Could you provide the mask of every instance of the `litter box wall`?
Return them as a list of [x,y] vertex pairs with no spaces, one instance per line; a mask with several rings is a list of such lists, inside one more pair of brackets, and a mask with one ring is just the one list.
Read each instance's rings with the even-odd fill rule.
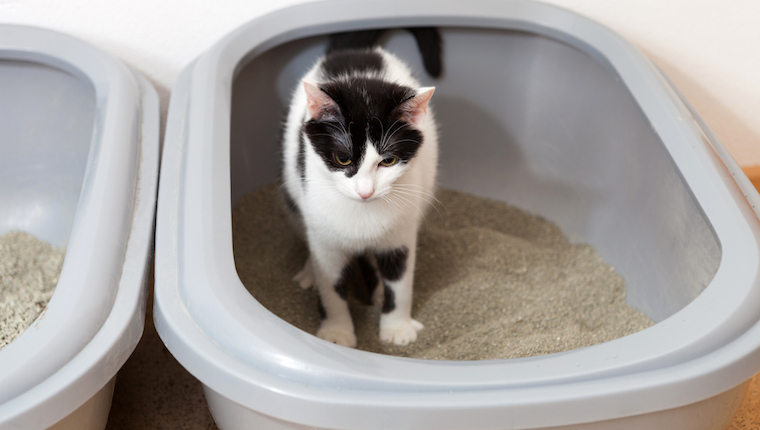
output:
[[[661,140],[615,71],[588,53],[562,41],[534,33],[505,30],[442,28],[446,66],[443,79],[434,80],[425,75],[415,40],[407,32],[399,31],[383,44],[415,69],[425,85],[436,86],[434,110],[440,127],[441,162],[439,169],[439,185],[507,202],[557,222],[570,238],[592,243],[609,263],[625,276],[629,287],[628,302],[659,322],[690,303],[713,278],[720,261],[720,245],[684,181],[672,167],[672,162]],[[326,37],[318,36],[299,40],[266,51],[238,70],[233,88],[230,135],[232,203],[260,185],[279,180],[279,145],[282,121],[297,81],[326,50]]]
[[[652,428],[716,429],[729,420],[740,403],[749,378],[758,371],[759,307],[757,218],[743,195],[758,201],[736,164],[647,59],[617,35],[586,19],[554,7],[526,1],[486,2],[379,2],[359,5],[341,1],[300,6],[263,17],[233,32],[184,70],[173,90],[166,135],[158,213],[155,316],[158,333],[179,362],[203,383],[215,419],[225,428],[253,428],[258,424],[284,428],[380,428],[450,429],[623,428],[652,422]],[[442,129],[441,185],[512,203],[556,221],[570,237],[590,243],[627,278],[629,302],[660,322],[652,328],[614,341],[565,353],[524,359],[471,362],[435,362],[389,357],[338,347],[293,328],[266,310],[251,297],[235,273],[230,222],[232,205],[249,190],[278,178],[279,160],[278,134],[291,89],[324,48],[324,34],[355,29],[427,25],[442,27],[445,41],[445,77],[423,83],[437,85],[434,108]],[[421,70],[415,46],[402,31],[388,38],[385,45]],[[701,419],[694,405],[709,407],[712,420]]]
[[0,234],[13,230],[23,230],[55,245],[68,247],[64,263],[52,300],[31,327],[0,351],[0,428],[103,429],[109,412],[115,374],[134,349],[143,329],[148,270],[151,254],[158,167],[158,98],[152,86],[116,60],[78,40],[56,32],[24,26],[2,25],[0,29],[0,174]]

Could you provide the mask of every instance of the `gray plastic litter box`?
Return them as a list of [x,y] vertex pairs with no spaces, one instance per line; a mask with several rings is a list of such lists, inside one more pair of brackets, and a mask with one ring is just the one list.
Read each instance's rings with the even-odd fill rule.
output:
[[143,331],[152,246],[159,161],[159,100],[151,85],[115,59],[81,41],[53,31],[23,26],[0,25],[0,234],[20,229],[54,245],[68,247],[56,290],[42,315],[25,332],[0,351],[0,429],[105,429],[116,373],[133,351]]
[[[530,1],[407,1],[333,2],[300,5],[256,19],[229,34],[183,71],[173,91],[165,139],[157,220],[155,321],[160,336],[176,359],[202,383],[214,418],[222,429],[544,429],[720,429],[728,423],[746,393],[747,382],[760,368],[759,222],[745,195],[754,203],[759,199],[731,157],[648,59],[614,32],[568,11]],[[462,362],[407,359],[342,348],[294,328],[265,309],[245,290],[234,268],[230,209],[245,193],[277,179],[280,162],[278,135],[292,89],[326,47],[326,34],[357,29],[437,25],[444,37],[444,78],[433,82],[420,72],[423,83],[437,86],[433,104],[441,127],[440,185],[508,202],[557,222],[569,237],[590,243],[627,279],[629,303],[658,322],[653,327],[620,339],[565,353],[519,359]],[[421,72],[420,56],[410,34],[398,30],[384,44]]]

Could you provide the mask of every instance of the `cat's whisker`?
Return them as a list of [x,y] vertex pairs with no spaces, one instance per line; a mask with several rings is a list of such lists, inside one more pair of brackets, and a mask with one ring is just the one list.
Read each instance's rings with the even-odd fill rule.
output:
[[[420,190],[410,189],[402,189],[396,188],[395,191],[397,195],[413,196],[419,198],[434,209],[435,209],[439,216],[440,217],[444,217],[440,211],[437,206],[432,203],[436,202],[440,205],[445,208],[440,201],[431,194]],[[424,217],[426,215],[426,211],[421,211]]]
[[430,192],[424,187],[418,185],[412,184],[394,184],[393,189],[406,191],[416,193],[430,197],[434,199],[434,194]]
[[[403,123],[393,131],[390,135],[385,138],[383,143],[381,145],[381,149],[382,147],[384,151],[388,151],[394,147],[398,142],[394,142],[393,145],[387,146],[389,141],[390,141],[395,134],[406,127],[407,127],[411,126],[407,123]],[[394,125],[399,122],[398,118],[389,129],[389,131],[392,129],[393,125]]]
[[[329,126],[333,128],[339,132],[343,138],[343,140],[337,139],[337,141],[344,144],[349,150],[352,145],[350,134],[350,128],[351,124],[350,122],[348,132],[345,126],[342,122],[338,122],[339,126],[331,122],[324,122],[324,124]],[[325,134],[319,134],[322,136],[333,137],[333,136]]]
[[[284,189],[287,183],[295,182],[292,180],[290,181],[282,181],[284,182],[278,186],[276,193],[279,196],[282,191],[283,187]],[[293,200],[292,204],[288,205],[287,202],[289,199],[282,199],[284,205],[289,206],[289,209],[293,210],[297,208],[297,204]]]
[[324,137],[333,138],[336,136],[330,135],[332,134],[322,133],[313,133],[312,136],[319,136]]
[[403,139],[401,140],[395,141],[384,150],[389,151],[393,151],[393,149],[397,146],[402,143],[409,142],[419,144],[420,142],[416,140],[412,139]]
[[391,196],[387,195],[382,197],[382,200],[386,202],[392,206],[394,211],[399,211],[401,208],[399,204],[393,200]]
[[381,128],[381,132],[380,147],[382,148],[385,132],[384,130],[383,123],[377,116],[373,116],[372,119],[376,119],[379,124]]
[[278,193],[282,191],[282,189],[286,187],[286,185],[290,184],[291,183],[295,181],[293,180],[289,180],[291,181],[283,181],[280,185],[277,190]]
[[420,185],[414,184],[394,184],[394,187],[401,190],[416,192],[427,197],[429,203],[433,204],[433,206],[439,213],[437,205],[444,209],[448,211],[445,205],[432,193],[428,192],[426,188]]
[[389,138],[387,135],[400,120],[401,119],[396,119],[387,130],[383,133],[381,137],[380,146],[381,150],[386,151],[385,145],[386,145]]
[[419,205],[417,199],[415,199],[416,195],[407,193],[396,193],[395,195],[401,200],[409,203],[410,207],[413,207],[419,209]]
[[344,135],[346,140],[349,144],[349,150],[351,145],[352,147],[351,132],[351,127],[353,124],[353,122],[349,122],[347,131],[345,126],[342,122],[341,125],[342,129],[343,128]]
[[394,211],[401,211],[407,206],[398,201],[393,197],[388,197],[388,202],[394,207]]
[[322,183],[327,184],[334,185],[334,182],[330,180],[321,178],[304,178],[303,180],[307,183]]
[[322,179],[308,179],[304,182],[307,184],[322,185],[326,187],[328,189],[337,189],[337,187],[335,183],[331,181]]
[[396,145],[401,143],[410,142],[415,143],[419,143],[419,141],[412,139],[400,139],[402,140],[397,140],[393,142],[395,146]]
[[424,190],[410,189],[396,188],[395,190],[398,192],[414,195],[421,197],[427,203],[431,204],[435,203],[435,204],[439,205],[445,209],[445,207],[433,194],[423,191]]
[[323,187],[319,190],[329,193],[328,196],[336,198],[340,198],[345,197],[344,195],[338,188],[334,183],[328,180],[320,179],[306,179],[304,182],[307,184],[322,185]]
[[[395,129],[388,137],[387,135],[387,139],[391,139],[396,133],[402,130],[406,127],[407,127],[411,126],[407,123],[405,122],[403,122],[400,126]],[[400,120],[398,118],[393,124],[393,125],[397,124]]]
[[424,211],[412,200],[408,198],[401,194],[396,193],[395,197],[399,199],[401,203],[404,203],[406,207],[416,210],[417,212],[425,218],[426,217]]

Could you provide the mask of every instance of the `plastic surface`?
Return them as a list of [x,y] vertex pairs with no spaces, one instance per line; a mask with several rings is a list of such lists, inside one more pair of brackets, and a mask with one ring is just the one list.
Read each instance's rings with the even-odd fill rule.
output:
[[[733,416],[745,382],[760,369],[760,224],[744,195],[757,202],[757,192],[732,178],[743,174],[656,69],[642,54],[610,30],[570,12],[531,1],[471,2],[382,1],[370,3],[334,2],[302,5],[265,16],[234,31],[184,70],[173,90],[165,140],[157,222],[155,320],[159,334],[177,360],[205,385],[213,414],[232,428],[254,428],[247,416],[259,416],[273,428],[378,429],[480,429],[597,428],[603,422],[623,429],[664,416],[661,428],[686,428],[697,421],[711,429]],[[424,25],[443,28],[445,75],[436,84],[434,105],[441,128],[441,185],[509,202],[557,222],[571,238],[591,243],[627,280],[629,302],[659,323],[649,329],[611,342],[564,353],[523,359],[462,362],[403,359],[342,348],[295,329],[262,307],[246,290],[235,272],[231,233],[231,207],[244,193],[278,178],[280,120],[299,77],[325,49],[325,34],[354,29]],[[420,71],[419,57],[412,39],[400,31],[384,44]],[[701,403],[716,420],[699,420],[690,406]]]
[[111,407],[116,378],[114,377],[100,390],[74,411],[52,426],[47,430],[101,430],[106,428]]
[[[54,295],[40,317],[26,331],[0,351],[0,428],[45,429],[72,413],[104,389],[133,350],[142,334],[152,245],[158,170],[159,111],[157,95],[149,83],[109,56],[72,37],[46,30],[22,26],[0,25],[0,171],[0,235],[11,230],[24,230],[57,246],[67,246],[67,253]],[[110,401],[98,403],[109,410]]]
[[[749,381],[726,392],[702,401],[677,408],[645,414],[590,423],[542,428],[537,430],[695,430],[706,430],[723,429],[730,424],[735,412],[741,404],[745,396]],[[241,429],[245,428],[275,430],[327,430],[323,427],[298,424],[268,416],[228,399],[205,386],[204,393],[208,404],[219,427],[223,429]],[[401,423],[395,420],[392,428],[425,428],[424,424],[415,426],[410,423]],[[490,428],[510,428],[500,423],[495,423]],[[367,424],[357,422],[355,429]]]

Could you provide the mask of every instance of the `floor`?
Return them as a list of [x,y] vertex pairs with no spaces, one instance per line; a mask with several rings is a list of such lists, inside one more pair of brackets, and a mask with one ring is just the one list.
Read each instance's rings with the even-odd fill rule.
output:
[[110,415],[106,430],[214,430],[218,429],[207,407],[201,384],[186,371],[173,357],[159,338],[152,321],[152,293],[149,299],[145,330],[143,336],[132,355],[120,371],[117,376]]

